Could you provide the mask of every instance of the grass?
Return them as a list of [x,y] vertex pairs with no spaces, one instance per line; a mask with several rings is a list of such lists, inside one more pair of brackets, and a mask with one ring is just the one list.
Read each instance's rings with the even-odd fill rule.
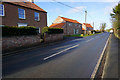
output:
[[[88,34],[90,35],[84,34],[86,35],[81,36],[81,34],[76,34],[74,35],[66,35],[66,37],[86,37],[91,36],[96,34]],[[98,34],[102,34],[100,33],[95,33]]]
[[114,35],[119,39],[120,39],[120,36],[117,34]]
[[83,37],[79,34],[75,34],[77,35],[66,35],[66,37]]

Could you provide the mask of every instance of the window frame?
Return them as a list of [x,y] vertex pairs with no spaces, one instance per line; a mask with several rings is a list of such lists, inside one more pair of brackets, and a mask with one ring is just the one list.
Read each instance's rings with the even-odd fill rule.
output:
[[5,14],[4,5],[2,4],[0,4],[0,5],[4,6],[2,8],[4,9],[2,9],[3,13],[2,11],[3,15],[0,15],[1,16],[5,16]]
[[[34,12],[34,20],[36,21],[40,21],[40,16],[39,12]],[[38,13],[38,19],[36,20],[35,18],[35,16],[36,18],[35,13]]]
[[[19,19],[26,19],[25,9],[21,8],[18,8],[18,15]],[[19,9],[24,10],[24,18],[21,18],[19,15]],[[21,14],[20,13],[20,15],[21,15]]]
[[27,25],[23,27],[25,27],[29,26],[28,25],[27,23],[17,23],[18,25],[18,27],[22,27],[22,26],[19,25]]

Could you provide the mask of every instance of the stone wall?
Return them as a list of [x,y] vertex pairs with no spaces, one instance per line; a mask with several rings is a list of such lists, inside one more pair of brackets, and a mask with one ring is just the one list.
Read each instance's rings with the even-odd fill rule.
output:
[[2,40],[2,49],[3,51],[6,50],[14,48],[23,47],[32,45],[40,43],[40,35],[35,35],[33,36],[23,36],[9,37],[3,37]]
[[[37,36],[33,35],[35,36],[23,36],[9,37],[3,37],[1,41],[0,39],[1,42],[2,40],[2,47],[3,53],[5,50],[5,52],[10,50],[19,49],[20,47],[25,48],[23,47],[28,47],[36,45],[40,45],[41,42],[40,35],[35,35]],[[63,34],[52,34],[48,35],[50,34],[45,34],[44,39],[44,43],[48,43],[56,41],[63,40]]]
[[45,34],[44,38],[44,42],[47,43],[56,41],[63,40],[63,34]]

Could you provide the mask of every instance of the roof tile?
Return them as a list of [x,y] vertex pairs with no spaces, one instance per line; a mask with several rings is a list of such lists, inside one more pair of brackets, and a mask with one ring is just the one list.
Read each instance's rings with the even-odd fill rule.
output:
[[10,3],[21,6],[33,9],[45,12],[47,12],[35,4],[30,2],[8,2]]
[[57,24],[53,24],[48,27],[50,27],[61,28],[63,27],[65,23],[55,23]]
[[82,23],[80,23],[76,20],[71,19],[63,17],[60,17],[64,20],[70,22],[81,24]]
[[82,23],[85,25],[86,24],[86,27],[89,27],[93,28],[91,25],[91,24],[86,23]]

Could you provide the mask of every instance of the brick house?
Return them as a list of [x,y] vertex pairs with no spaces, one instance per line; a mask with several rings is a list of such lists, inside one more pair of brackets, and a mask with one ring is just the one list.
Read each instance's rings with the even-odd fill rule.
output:
[[64,35],[70,35],[77,34],[81,34],[82,30],[82,24],[80,23],[76,20],[71,19],[59,16],[58,16],[54,22],[53,23],[53,24],[48,27],[62,28],[64,29]]
[[85,30],[88,35],[89,33],[90,35],[91,31],[93,31],[93,27],[90,25],[92,24],[84,23],[83,22],[82,27],[83,32],[85,35]]
[[0,26],[5,26],[3,25],[10,26],[19,26],[17,27],[24,26],[34,26],[39,29],[39,33],[41,33],[43,27],[47,26],[47,12],[32,2],[28,2],[27,0],[27,2],[23,1],[24,2],[0,2],[0,20],[3,22],[0,22]]

